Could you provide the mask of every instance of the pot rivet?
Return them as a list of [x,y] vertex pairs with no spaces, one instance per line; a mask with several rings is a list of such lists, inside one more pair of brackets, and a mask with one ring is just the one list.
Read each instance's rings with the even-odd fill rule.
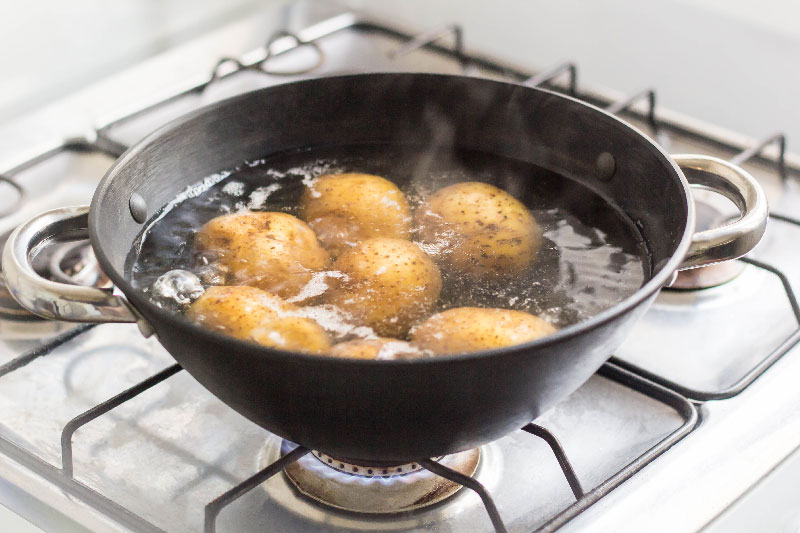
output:
[[602,180],[608,180],[612,178],[616,170],[616,164],[614,156],[608,152],[603,152],[597,157],[596,164],[598,178]]
[[137,193],[134,193],[130,196],[129,203],[130,212],[134,220],[138,223],[144,223],[147,219],[147,207],[146,202],[142,196]]

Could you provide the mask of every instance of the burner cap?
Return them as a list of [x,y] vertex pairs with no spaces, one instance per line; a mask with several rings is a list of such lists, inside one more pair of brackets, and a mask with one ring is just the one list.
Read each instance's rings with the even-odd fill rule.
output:
[[[371,466],[337,459],[321,452],[314,451],[285,468],[285,475],[300,493],[324,505],[355,512],[374,514],[390,514],[422,508],[444,500],[457,493],[463,486],[440,477],[423,468],[417,462],[400,465],[376,464]],[[481,452],[477,448],[435,459],[440,463],[467,476],[473,476],[478,466]],[[281,447],[281,453],[286,454],[295,446],[285,440]]]

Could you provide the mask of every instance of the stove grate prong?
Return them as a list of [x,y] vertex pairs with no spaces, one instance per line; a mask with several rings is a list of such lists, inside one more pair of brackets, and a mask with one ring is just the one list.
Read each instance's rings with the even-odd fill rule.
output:
[[[295,76],[304,74],[315,70],[321,66],[325,60],[325,56],[324,52],[316,40],[304,40],[294,33],[286,30],[278,30],[270,36],[265,46],[266,53],[263,59],[252,65],[252,68],[255,68],[266,74],[276,76]],[[272,57],[303,47],[308,46],[313,49],[317,57],[314,63],[294,70],[268,70],[266,66]],[[275,45],[288,40],[294,43],[281,47]]]
[[575,63],[569,62],[565,62],[556,65],[530,77],[520,83],[523,85],[531,87],[536,87],[546,83],[550,82],[557,77],[566,72],[569,80],[568,91],[571,96],[577,96],[577,67]]
[[[699,402],[729,399],[739,394],[747,388],[800,341],[800,305],[788,277],[778,268],[769,264],[747,257],[743,257],[738,260],[775,275],[780,280],[798,326],[790,335],[734,383],[720,390],[698,390],[687,387],[630,363],[621,360],[613,359],[614,364],[670,389],[687,398]],[[800,221],[786,216],[770,213],[771,218],[795,225],[800,226]]]
[[[198,92],[204,92],[209,86],[213,84],[218,80],[224,77],[248,68],[248,66],[244,65],[240,60],[232,57],[222,57],[217,61],[207,82],[198,87]],[[233,69],[226,72],[226,66],[230,69]]]
[[451,24],[443,27],[421,33],[411,38],[398,48],[389,54],[390,60],[397,60],[413,52],[451,35],[454,39],[452,51],[455,57],[458,62],[462,72],[466,72],[469,64],[464,49],[463,28],[459,25],[455,24]]
[[761,155],[765,148],[771,145],[776,145],[778,149],[777,157],[775,162],[781,179],[785,181],[787,177],[786,164],[785,165],[786,138],[785,134],[778,132],[763,139],[751,147],[744,150],[729,160],[732,164],[740,165],[755,157]]
[[417,462],[423,467],[437,475],[468,488],[475,492],[481,499],[486,509],[490,519],[497,533],[506,533],[507,530],[501,518],[494,502],[488,492],[482,484],[472,477],[464,475],[433,460],[429,459],[425,459]]
[[611,114],[618,114],[631,108],[637,102],[646,98],[648,104],[647,121],[653,133],[658,133],[659,126],[655,115],[656,101],[656,93],[654,89],[647,88],[609,105],[604,109]]
[[0,378],[25,366],[37,358],[47,355],[57,348],[76,337],[98,325],[99,324],[84,324],[76,327],[57,336],[43,345],[28,351],[1,365],[0,366]]
[[222,509],[237,499],[275,475],[310,452],[311,451],[301,446],[299,446],[293,450],[272,463],[257,473],[235,486],[212,501],[205,506],[205,510],[204,533],[215,533],[216,529],[216,520]]
[[2,175],[0,175],[0,185],[3,188],[11,188],[16,196],[16,200],[6,209],[0,212],[0,218],[1,218],[16,211],[23,201],[25,193],[23,188],[10,177]]
[[72,439],[74,432],[86,424],[165,380],[183,369],[178,363],[167,368],[134,386],[78,415],[67,423],[63,429],[61,437],[62,457],[62,470],[67,477],[72,478],[74,470],[72,447]]
[[551,448],[560,466],[562,471],[568,482],[573,494],[577,500],[583,497],[585,493],[576,474],[574,469],[566,455],[566,453],[556,436],[547,429],[534,423],[530,423],[523,427],[522,430],[543,439]]

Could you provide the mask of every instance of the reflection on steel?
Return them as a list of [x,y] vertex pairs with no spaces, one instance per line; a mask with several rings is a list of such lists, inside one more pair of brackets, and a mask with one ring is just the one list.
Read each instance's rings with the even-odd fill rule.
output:
[[566,72],[569,77],[568,91],[570,95],[577,96],[577,66],[571,62],[566,62],[557,65],[531,77],[521,83],[524,85],[534,87],[550,82],[557,77]]
[[745,265],[740,261],[726,261],[699,268],[684,270],[680,271],[672,284],[665,288],[665,290],[693,290],[713,288],[733,280],[737,277],[744,271]]
[[282,471],[287,466],[295,462],[308,453],[308,449],[299,446],[293,450],[252,476],[221,495],[205,506],[205,516],[204,529],[205,533],[214,533],[216,530],[216,521],[217,517],[223,508],[276,474]]
[[[266,73],[275,76],[294,76],[303,74],[317,69],[324,63],[325,59],[324,52],[316,41],[304,41],[295,34],[284,30],[279,30],[270,37],[265,47],[266,51],[266,55],[262,61],[257,66]],[[285,51],[277,51],[276,44],[287,39],[294,42],[287,51],[307,46],[314,50],[316,57],[315,61],[307,66],[295,69],[283,70],[276,70],[267,68],[270,59]]]
[[[404,513],[436,504],[456,494],[463,488],[461,484],[440,478],[423,468],[419,463],[395,464],[352,464],[317,451],[311,453],[285,468],[286,479],[303,495],[326,506],[366,514],[383,514]],[[480,449],[476,448],[432,460],[466,476],[472,476],[477,470],[481,455]],[[285,453],[297,446],[284,440],[281,444],[281,453]]]
[[28,351],[1,365],[0,366],[0,378],[16,370],[25,366],[34,360],[50,353],[55,349],[72,339],[96,326],[96,324],[83,324],[55,337],[41,346]]
[[[22,202],[24,197],[24,191],[21,186],[9,177],[0,174],[0,192],[4,189],[11,188],[16,197],[15,201],[0,212],[0,217],[6,216],[16,211],[19,206]],[[6,197],[6,193],[1,196]]]
[[474,491],[481,499],[486,509],[492,523],[495,529],[498,533],[505,533],[507,530],[500,516],[496,506],[483,485],[475,479],[445,466],[433,460],[427,459],[419,462],[423,467],[437,475],[468,488]]
[[[721,390],[707,391],[692,389],[626,362],[614,359],[614,363],[653,381],[671,389],[688,398],[699,401],[704,401],[728,399],[741,393],[794,346],[800,341],[800,307],[790,282],[785,274],[776,267],[763,262],[748,258],[742,258],[741,261],[767,271],[778,277],[781,282],[798,326],[789,336],[732,385]],[[793,221],[792,224],[799,225],[797,221]],[[779,220],[786,220],[782,216]]]
[[452,35],[454,40],[452,51],[462,71],[465,72],[469,63],[464,51],[464,47],[463,30],[461,26],[453,24],[426,32],[420,34],[411,38],[399,48],[389,54],[390,59],[395,60],[405,56],[414,51],[431,44],[441,39]]
[[658,129],[658,123],[655,116],[656,100],[656,92],[652,89],[645,89],[624,99],[607,106],[605,110],[612,114],[616,114],[628,110],[637,102],[645,98],[647,99],[648,104],[647,121],[653,133],[657,133]]
[[61,438],[62,458],[62,470],[67,477],[73,477],[72,435],[82,426],[167,379],[183,369],[180,365],[175,364],[136,385],[82,413],[69,421],[62,430]]
[[786,136],[782,133],[777,133],[763,139],[755,145],[744,150],[729,160],[731,163],[740,165],[753,158],[761,154],[766,147],[773,144],[777,145],[778,149],[778,154],[776,164],[781,178],[785,180],[787,176],[786,163],[785,164]]
[[60,283],[43,278],[32,267],[30,252],[47,240],[60,235],[69,235],[78,239],[88,239],[88,206],[58,208],[41,214],[17,228],[10,236],[2,254],[2,268],[9,290],[13,290],[13,296],[24,308],[40,316],[51,319],[79,322],[137,322],[138,318],[126,299],[103,289]]
[[680,154],[671,156],[684,173],[690,184],[703,186],[728,198],[739,208],[741,215],[737,220],[721,227],[702,230],[694,233],[687,254],[678,269],[682,270],[699,267],[741,257],[752,250],[758,243],[765,232],[768,216],[766,196],[758,182],[748,173],[739,167],[718,158],[708,156]]
[[568,459],[562,446],[556,437],[545,428],[534,423],[530,423],[521,429],[541,438],[548,444],[553,451],[576,499],[580,499],[584,495],[584,491],[571,464]]

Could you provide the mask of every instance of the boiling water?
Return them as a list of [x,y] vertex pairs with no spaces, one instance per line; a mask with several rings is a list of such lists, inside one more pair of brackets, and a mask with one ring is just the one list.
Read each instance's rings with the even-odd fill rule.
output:
[[[152,295],[154,281],[169,270],[182,269],[196,273],[206,286],[223,282],[205,256],[193,248],[194,233],[207,221],[222,214],[245,211],[279,211],[299,216],[298,202],[305,187],[317,177],[326,173],[355,172],[380,175],[394,181],[403,191],[414,209],[429,194],[452,183],[481,180],[502,188],[526,204],[542,230],[544,238],[532,268],[526,274],[495,283],[479,283],[442,270],[444,284],[437,310],[463,306],[494,307],[520,310],[539,315],[559,327],[576,323],[614,305],[639,289],[649,275],[650,267],[642,237],[624,216],[597,195],[573,181],[534,165],[483,153],[467,151],[441,153],[421,152],[410,147],[364,145],[287,153],[245,163],[234,170],[205,178],[181,194],[158,214],[139,238],[138,249],[128,260],[128,274],[137,288]],[[326,305],[306,309],[306,313],[338,337],[359,334],[359,330]],[[336,276],[336,271],[316,274],[304,291],[307,295],[325,291],[325,276]],[[177,300],[153,297],[157,304],[180,309],[181,295]]]

